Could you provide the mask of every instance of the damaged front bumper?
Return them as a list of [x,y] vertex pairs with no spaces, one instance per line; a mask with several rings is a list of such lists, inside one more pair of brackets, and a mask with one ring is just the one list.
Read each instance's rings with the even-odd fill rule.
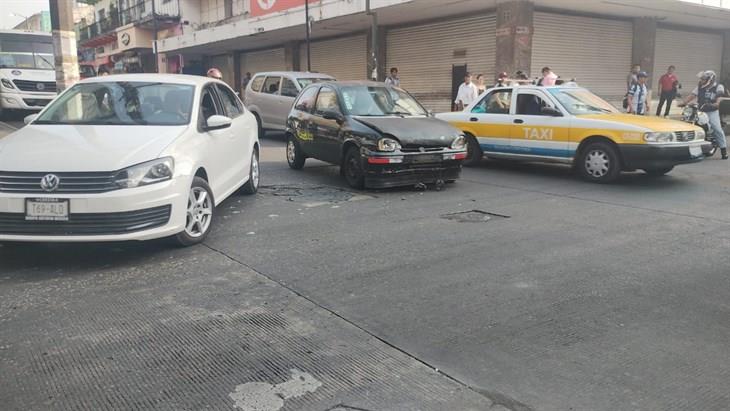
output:
[[366,187],[375,188],[383,188],[414,185],[421,183],[430,184],[455,180],[459,177],[461,170],[461,164],[467,154],[465,149],[457,150],[447,148],[437,149],[430,149],[426,151],[408,152],[399,150],[389,153],[374,151],[363,148],[361,152],[363,160],[363,168]]

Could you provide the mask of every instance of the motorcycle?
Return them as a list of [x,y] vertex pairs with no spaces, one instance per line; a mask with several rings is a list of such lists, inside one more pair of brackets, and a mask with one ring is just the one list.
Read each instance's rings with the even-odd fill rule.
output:
[[[709,119],[706,113],[699,110],[698,104],[693,103],[685,106],[683,110],[681,119],[686,122],[691,123],[700,127],[705,131],[705,140],[712,144],[710,151],[704,154],[708,157],[712,157],[717,151],[719,147],[717,139],[711,131],[709,125]],[[722,122],[723,130],[727,125],[723,122]]]

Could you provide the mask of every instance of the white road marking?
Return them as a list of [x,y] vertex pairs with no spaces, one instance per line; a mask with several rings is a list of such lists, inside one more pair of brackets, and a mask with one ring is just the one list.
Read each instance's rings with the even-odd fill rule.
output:
[[280,384],[271,384],[263,382],[253,382],[237,385],[235,391],[228,395],[234,402],[234,406],[245,411],[279,411],[283,406],[286,399],[303,396],[308,393],[313,393],[323,384],[315,379],[311,374],[294,369],[291,369],[291,379]]

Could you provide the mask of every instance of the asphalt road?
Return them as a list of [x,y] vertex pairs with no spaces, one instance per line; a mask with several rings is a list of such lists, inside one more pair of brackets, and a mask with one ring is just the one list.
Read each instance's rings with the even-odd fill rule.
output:
[[280,135],[263,140],[261,192],[253,197],[237,196],[222,204],[214,230],[204,247],[171,249],[165,243],[96,245],[14,245],[0,248],[0,384],[0,401],[14,409],[278,409],[252,406],[251,383],[260,382],[271,393],[298,379],[299,391],[279,395],[284,409],[453,410],[726,410],[730,401],[730,265],[730,162],[715,159],[678,168],[666,177],[650,178],[639,172],[625,175],[613,186],[580,182],[566,167],[488,162],[463,171],[462,179],[442,191],[409,189],[350,192],[334,167],[310,160],[301,172],[288,169]]

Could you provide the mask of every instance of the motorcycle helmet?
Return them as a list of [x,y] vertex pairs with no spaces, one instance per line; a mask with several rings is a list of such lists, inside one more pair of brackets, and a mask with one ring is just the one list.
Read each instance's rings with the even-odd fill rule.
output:
[[715,82],[716,78],[716,74],[714,71],[710,70],[706,70],[699,73],[698,72],[698,77],[703,84],[711,84]]
[[708,115],[704,112],[698,112],[697,117],[697,125],[702,126],[709,124],[709,119]]

